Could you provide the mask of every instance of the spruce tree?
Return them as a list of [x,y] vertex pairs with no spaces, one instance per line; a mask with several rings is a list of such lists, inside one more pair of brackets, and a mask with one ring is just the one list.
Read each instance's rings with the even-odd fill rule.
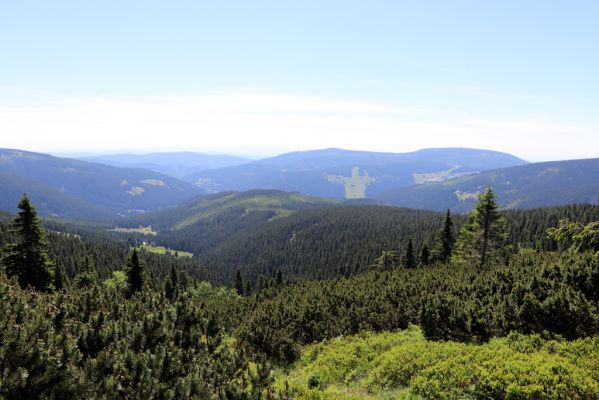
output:
[[430,265],[430,252],[427,243],[424,243],[421,248],[419,259],[421,265],[426,266]]
[[84,288],[91,287],[98,284],[98,276],[94,265],[92,260],[90,256],[86,256],[84,259],[82,264],[76,277],[75,276],[74,285],[78,288]]
[[470,264],[476,264],[482,268],[492,262],[505,261],[508,253],[508,236],[506,231],[505,222],[503,217],[496,202],[496,195],[489,186],[484,193],[479,196],[478,202],[470,213],[467,221],[460,231],[460,234],[454,259],[459,262],[466,262]]
[[176,269],[173,264],[170,271],[169,276],[166,280],[165,285],[165,296],[171,300],[177,297],[178,291],[178,277]]
[[64,280],[64,273],[62,268],[58,267],[59,268],[55,268],[54,283],[54,287],[56,290],[60,290],[64,289],[65,285]]
[[139,253],[137,249],[133,249],[125,270],[127,277],[127,279],[129,294],[132,294],[136,292],[141,291],[147,278],[146,274],[146,269],[144,263],[140,260]]
[[16,236],[16,243],[9,243],[5,250],[6,254],[2,260],[8,276],[16,276],[21,287],[31,286],[37,290],[50,292],[53,288],[54,274],[54,266],[47,253],[47,244],[37,212],[25,193],[17,205],[20,210],[12,223],[11,232]]
[[244,292],[243,279],[240,272],[239,268],[236,272],[235,283],[235,288],[237,292],[240,296],[243,296]]
[[443,225],[440,229],[437,234],[437,239],[435,247],[434,256],[434,260],[445,263],[449,261],[453,253],[455,241],[454,232],[453,233],[454,227],[453,220],[449,209],[447,209],[446,216]]
[[250,280],[246,281],[245,290],[245,294],[246,296],[250,296],[252,293],[252,287],[250,281],[248,281]]
[[415,268],[416,266],[416,260],[414,252],[414,248],[412,240],[410,239],[407,244],[405,249],[404,260],[404,267],[407,268]]
[[277,272],[276,278],[276,282],[277,286],[281,286],[283,283],[283,279],[281,270],[279,269]]

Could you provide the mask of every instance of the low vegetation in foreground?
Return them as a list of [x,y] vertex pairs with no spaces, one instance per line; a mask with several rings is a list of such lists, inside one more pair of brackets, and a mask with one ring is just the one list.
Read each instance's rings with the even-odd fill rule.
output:
[[363,333],[353,336],[336,338],[307,346],[298,362],[288,371],[279,371],[275,383],[277,389],[290,393],[294,399],[326,400],[389,399],[448,399],[599,399],[599,336],[570,341],[548,334],[525,335],[516,333],[481,344],[428,341],[417,326],[412,325],[404,331],[391,333]]
[[[0,275],[0,399],[48,399],[79,398],[271,400],[308,399],[598,399],[599,387],[599,222],[582,222],[579,214],[538,235],[540,224],[522,224],[534,241],[548,239],[554,251],[516,246],[490,189],[479,197],[479,204],[457,230],[447,212],[433,243],[416,247],[409,236],[402,251],[386,250],[365,273],[324,280],[288,279],[280,269],[274,278],[262,276],[254,287],[237,270],[234,289],[215,287],[203,280],[193,259],[169,257],[117,246],[103,234],[86,235],[49,234],[51,245],[30,201],[24,195],[10,227],[0,221],[3,271]],[[539,210],[528,216],[537,221],[544,217]],[[99,247],[84,245],[91,236]]]

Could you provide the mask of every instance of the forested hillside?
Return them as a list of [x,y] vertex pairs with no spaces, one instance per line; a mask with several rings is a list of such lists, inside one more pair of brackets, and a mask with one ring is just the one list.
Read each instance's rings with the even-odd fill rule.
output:
[[[476,209],[455,226],[450,215],[403,209],[405,223],[431,235],[430,255],[416,251],[418,233],[405,226],[405,233],[413,236],[400,255],[388,250],[363,273],[323,280],[290,280],[278,272],[274,279],[262,278],[254,288],[238,273],[234,290],[212,286],[196,264],[173,256],[157,256],[130,250],[127,235],[49,221],[45,232],[26,197],[19,204],[20,212],[8,228],[5,214],[1,228],[3,272],[0,281],[0,396],[7,398],[61,398],[68,397],[222,399],[346,399],[365,398],[480,399],[484,398],[509,399],[520,396],[551,400],[567,389],[572,398],[595,399],[599,394],[596,382],[597,338],[599,334],[599,252],[597,207],[579,206],[500,213],[491,190],[482,195]],[[509,237],[510,230],[521,238],[535,238],[536,248],[524,246],[525,241]],[[560,222],[546,230],[547,243],[536,236],[557,217]],[[304,211],[308,213],[320,211],[361,210],[362,206]],[[508,229],[508,219],[523,229]],[[436,219],[430,227],[416,222]],[[376,215],[389,208],[372,207]]]
[[[366,271],[384,251],[396,251],[399,257],[410,239],[418,253],[425,243],[432,250],[435,237],[445,217],[442,213],[385,206],[361,205],[336,205],[328,200],[301,196],[277,191],[251,191],[242,193],[217,194],[173,210],[149,214],[125,221],[127,226],[151,225],[159,234],[142,240],[150,240],[167,247],[190,252],[212,271],[217,270],[228,276],[230,284],[237,269],[255,286],[261,274],[273,279],[280,270],[286,279],[305,278],[326,278],[352,275]],[[556,243],[545,236],[545,229],[557,225],[560,219],[567,218],[585,223],[599,219],[599,205],[573,205],[522,211],[510,210],[505,215],[511,243],[515,252],[521,246],[552,250],[556,248]],[[463,216],[453,215],[456,231],[464,220]]]
[[429,181],[440,181],[463,174],[495,168],[526,164],[526,162],[510,154],[487,150],[460,148],[447,148],[427,149],[406,153],[389,153],[357,151],[333,148],[327,149],[289,153],[237,166],[204,171],[186,176],[186,180],[210,191],[244,191],[258,188],[301,192],[305,194],[342,199],[349,198],[347,188],[365,185],[363,190],[351,195],[358,197],[374,197],[391,189]]
[[[84,265],[86,257],[90,257],[94,265],[100,279],[110,278],[113,272],[121,269],[132,247],[138,245],[144,237],[133,235],[124,235],[106,232],[106,226],[77,225],[54,221],[47,221],[43,224],[47,230],[48,252],[50,256],[64,275],[65,285],[74,278]],[[168,274],[172,266],[185,275],[198,279],[220,282],[224,279],[221,274],[215,271],[209,271],[200,265],[197,260],[149,253],[144,252],[143,256],[146,261],[148,271],[153,278],[162,281]],[[5,214],[0,216],[0,248],[15,238],[10,232],[9,217]]]
[[0,193],[0,208],[6,211],[14,211],[19,198],[24,192],[29,193],[43,215],[84,219],[113,219],[120,215],[126,216],[176,205],[191,198],[206,193],[199,188],[180,180],[150,170],[130,168],[122,168],[67,158],[54,157],[46,154],[8,149],[0,149],[0,181],[3,189]]
[[507,208],[529,208],[581,203],[599,204],[599,158],[591,159],[545,162],[498,169],[460,177],[444,182],[435,182],[404,188],[399,188],[380,195],[379,199],[398,206],[421,208],[441,211],[448,208],[455,212],[468,212],[476,202],[477,196],[490,186],[496,191],[500,203]]

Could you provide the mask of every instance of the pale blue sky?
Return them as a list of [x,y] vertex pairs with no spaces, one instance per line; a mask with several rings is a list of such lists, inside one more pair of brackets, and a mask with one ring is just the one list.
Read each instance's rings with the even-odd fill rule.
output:
[[402,151],[441,146],[484,147],[507,151],[531,160],[556,159],[599,156],[599,2],[566,1],[388,1],[357,2],[345,1],[241,1],[21,1],[0,1],[0,146],[55,152],[94,150],[197,150],[255,154],[333,146],[369,150]]

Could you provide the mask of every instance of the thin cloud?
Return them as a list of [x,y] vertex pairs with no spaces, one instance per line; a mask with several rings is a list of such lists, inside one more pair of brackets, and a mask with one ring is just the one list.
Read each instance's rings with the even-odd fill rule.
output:
[[1,146],[51,152],[136,150],[141,151],[179,150],[224,151],[247,154],[253,152],[278,152],[329,147],[340,147],[378,151],[407,151],[430,147],[453,146],[487,148],[509,152],[531,160],[596,156],[591,150],[599,146],[581,146],[574,141],[569,149],[564,147],[563,135],[590,143],[597,141],[592,130],[581,126],[557,123],[544,118],[488,119],[450,110],[437,110],[415,105],[399,105],[354,101],[299,94],[238,91],[162,97],[48,97],[28,105],[0,105]]

